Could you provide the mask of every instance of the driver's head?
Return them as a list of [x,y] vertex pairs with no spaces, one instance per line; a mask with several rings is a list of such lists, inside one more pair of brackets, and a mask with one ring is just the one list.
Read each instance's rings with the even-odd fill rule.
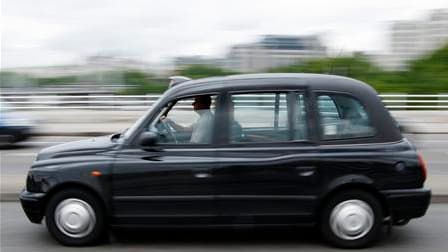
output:
[[202,96],[197,96],[194,98],[194,102],[192,103],[194,111],[195,110],[199,110],[210,109],[211,103],[211,97],[207,95],[200,95]]

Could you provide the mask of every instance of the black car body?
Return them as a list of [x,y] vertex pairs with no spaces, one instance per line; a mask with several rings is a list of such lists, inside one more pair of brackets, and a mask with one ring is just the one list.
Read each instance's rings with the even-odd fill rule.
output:
[[[26,187],[20,196],[23,208],[30,221],[38,224],[46,216],[48,229],[62,244],[83,245],[98,239],[106,226],[118,227],[286,225],[319,225],[325,237],[336,245],[344,247],[360,247],[369,245],[377,238],[380,225],[386,221],[396,224],[403,224],[410,220],[424,215],[430,203],[430,190],[424,188],[426,169],[415,149],[401,134],[396,124],[373,89],[364,83],[344,77],[308,74],[251,74],[187,81],[169,89],[157,103],[132,127],[124,133],[59,145],[42,150],[29,171]],[[183,136],[178,135],[175,143],[171,142],[159,132],[155,135],[150,125],[160,121],[178,100],[199,95],[209,95],[214,97],[213,135],[207,143],[192,144],[181,140]],[[72,236],[70,228],[54,224],[61,218],[68,218],[71,207],[59,203],[65,199],[79,199],[92,205],[74,215],[92,215],[96,221],[92,233],[81,237]],[[263,122],[240,123],[237,137],[232,136],[234,115],[242,111],[240,121],[255,120],[259,117],[272,118],[272,129],[259,127]],[[72,202],[72,206],[83,208],[81,203]]]

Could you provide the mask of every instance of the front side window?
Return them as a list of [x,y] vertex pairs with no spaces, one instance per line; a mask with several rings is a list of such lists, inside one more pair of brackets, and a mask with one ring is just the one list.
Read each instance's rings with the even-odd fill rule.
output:
[[[295,140],[303,140],[306,136],[306,119],[303,99],[303,95],[294,93],[289,93],[264,93],[242,94],[233,94],[231,97],[231,108],[228,109],[230,121],[230,139],[231,143],[249,143],[272,142],[281,142]],[[293,111],[287,104],[294,104],[287,101],[294,98],[296,107]],[[291,116],[288,115],[288,109],[296,113]],[[293,120],[291,124],[289,120]]]
[[212,140],[214,120],[215,120],[215,105],[216,95],[199,95],[197,96],[181,99],[169,104],[162,109],[158,117],[151,124],[147,129],[157,133],[160,137],[159,142],[163,144],[210,144]]
[[327,95],[318,95],[318,103],[321,127],[322,131],[322,139],[327,140],[341,139],[365,137],[373,136],[375,133],[374,127],[372,127],[370,119],[363,105],[357,100],[346,95],[334,94]]

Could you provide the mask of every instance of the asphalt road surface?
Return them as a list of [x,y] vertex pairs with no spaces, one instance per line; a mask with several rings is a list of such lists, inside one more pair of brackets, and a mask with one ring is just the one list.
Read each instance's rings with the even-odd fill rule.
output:
[[[35,252],[44,251],[50,252],[55,251],[192,251],[196,252],[203,251],[334,251],[338,249],[330,247],[323,241],[318,233],[312,228],[278,229],[258,229],[194,230],[143,230],[123,231],[111,233],[109,242],[92,247],[74,248],[61,246],[49,235],[44,225],[38,225],[30,223],[23,213],[19,204],[14,202],[1,202],[1,222],[0,251],[4,252],[15,251],[31,251]],[[394,227],[390,235],[384,230],[382,239],[375,246],[363,251],[398,251],[415,252],[447,251],[448,245],[448,205],[443,204],[433,204],[425,217],[411,221],[408,225],[401,227]]]

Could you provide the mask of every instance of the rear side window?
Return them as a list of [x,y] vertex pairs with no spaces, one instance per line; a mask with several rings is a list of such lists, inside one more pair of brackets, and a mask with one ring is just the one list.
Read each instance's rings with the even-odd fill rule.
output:
[[286,93],[257,93],[255,94],[238,94],[232,95],[233,112],[234,110],[232,125],[230,125],[231,133],[231,140],[233,143],[242,142],[270,142],[285,141],[289,140],[289,136],[287,106]]
[[369,137],[375,135],[375,130],[365,109],[361,103],[356,99],[349,96],[337,94],[318,95],[318,103],[321,127],[322,131],[322,139],[327,140],[345,139],[352,138]]
[[295,93],[281,92],[277,93],[232,94],[231,98],[231,105],[229,112],[231,125],[229,125],[230,131],[230,139],[231,143],[253,143],[280,142],[300,140],[305,140],[307,136],[306,117],[304,105],[305,104],[303,94]]

